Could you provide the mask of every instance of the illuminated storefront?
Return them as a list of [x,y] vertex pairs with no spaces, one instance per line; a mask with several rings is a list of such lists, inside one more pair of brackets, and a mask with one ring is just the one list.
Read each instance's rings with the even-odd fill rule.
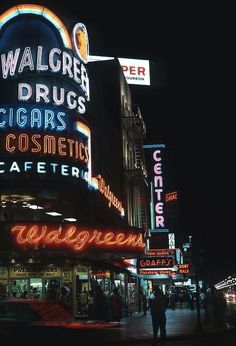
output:
[[[124,257],[131,258],[144,253],[143,222],[140,215],[135,215],[132,195],[129,191],[129,179],[126,179],[124,194],[120,177],[123,173],[122,140],[121,119],[117,117],[118,123],[111,122],[107,115],[105,120],[98,115],[96,119],[89,116],[89,104],[91,96],[88,62],[89,50],[89,42],[87,30],[83,23],[77,23],[71,28],[70,23],[66,24],[52,11],[40,5],[17,5],[5,11],[0,17],[0,85],[1,89],[0,102],[0,172],[1,192],[0,215],[1,233],[0,256],[0,292],[1,296],[36,298],[41,299],[58,297],[64,285],[70,292],[68,307],[76,314],[87,314],[84,292],[93,289],[99,284],[106,294],[110,294],[115,287],[119,287],[125,306],[128,302],[128,284],[132,281],[125,265],[118,265]],[[112,144],[113,133],[121,137]],[[119,87],[124,96],[130,92]],[[136,185],[136,190],[140,199],[141,190]],[[102,135],[107,128],[107,136]],[[92,101],[97,106],[95,97]]]

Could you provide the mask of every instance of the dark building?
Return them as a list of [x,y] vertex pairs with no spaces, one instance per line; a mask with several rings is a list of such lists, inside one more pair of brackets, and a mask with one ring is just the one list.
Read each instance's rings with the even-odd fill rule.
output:
[[[137,105],[132,105],[132,98],[130,88],[126,82],[118,60],[111,60],[103,62],[94,62],[89,65],[89,70],[93,83],[91,87],[91,102],[89,106],[88,115],[88,120],[94,129],[92,142],[96,153],[93,158],[94,167],[96,167],[96,174],[100,169],[116,190],[122,193],[121,197],[126,201],[125,207],[127,211],[125,218],[127,223],[132,226],[141,227],[146,226],[147,222],[145,191],[145,184],[146,172],[142,145],[146,130],[144,122],[140,111]],[[101,149],[96,151],[96,146]]]

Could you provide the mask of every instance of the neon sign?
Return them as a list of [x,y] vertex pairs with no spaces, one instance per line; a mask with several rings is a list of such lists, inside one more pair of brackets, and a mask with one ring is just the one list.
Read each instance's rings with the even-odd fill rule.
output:
[[78,23],[74,26],[73,31],[73,42],[77,53],[81,60],[85,63],[89,62],[88,61],[89,55],[89,46],[88,35],[87,30],[84,24],[80,23]]
[[5,135],[4,144],[4,148],[7,152],[12,153],[27,153],[36,154],[41,153],[45,155],[59,156],[64,157],[71,158],[88,164],[89,158],[88,146],[84,144],[81,139],[77,140],[60,136],[39,134],[32,134],[22,133],[18,135],[12,133]]
[[34,247],[66,247],[73,251],[79,252],[91,248],[107,249],[117,251],[115,250],[130,251],[144,251],[145,243],[144,245],[142,233],[128,232],[94,229],[83,228],[79,226],[64,225],[62,226],[59,225],[55,226],[32,224],[17,224],[10,229],[15,238],[16,243],[20,246]]
[[67,164],[60,164],[56,162],[32,161],[0,161],[0,174],[14,174],[12,175],[18,174],[22,175],[31,172],[35,174],[46,175],[60,175],[66,177],[70,177],[78,179],[82,179],[88,182],[88,172],[76,166],[72,166]]
[[177,195],[177,191],[176,191],[169,193],[165,195],[165,202],[170,202],[174,200],[177,200],[178,199]]
[[66,28],[60,19],[51,11],[45,7],[39,5],[31,4],[22,4],[20,5],[16,5],[9,9],[0,16],[0,28],[2,28],[8,21],[17,16],[23,14],[23,15],[27,14],[31,14],[38,15],[43,17],[53,24],[54,26],[58,31],[61,37],[65,47],[71,49],[72,47],[70,37],[68,32]]
[[[58,174],[82,179],[91,182],[91,147],[90,138],[78,130],[84,126],[75,115],[86,113],[85,102],[89,100],[89,81],[86,66],[85,53],[89,54],[88,47],[88,36],[86,28],[82,23],[76,26],[79,31],[85,33],[87,51],[81,48],[79,55],[70,35],[62,21],[52,12],[43,6],[25,4],[14,6],[0,16],[0,41],[1,45],[0,66],[0,75],[2,90],[6,84],[6,92],[0,95],[6,104],[0,106],[0,130],[7,130],[12,132],[1,136],[1,142],[5,153],[14,154],[31,154],[41,156],[37,162],[28,158],[24,162],[15,160],[9,163],[9,159],[0,162],[0,175],[7,173],[17,173]],[[8,33],[18,29],[25,33],[32,26],[40,31],[40,40],[24,34],[23,38],[14,43],[14,35],[11,34],[12,44],[8,37]],[[41,154],[67,159],[72,159],[75,163],[79,163],[79,167],[55,162],[43,162]],[[66,132],[65,135],[44,134],[47,132]],[[13,131],[19,129],[19,134]],[[27,130],[33,130],[29,134]],[[38,133],[40,129],[44,133]],[[22,101],[26,104],[21,106]],[[29,17],[29,21],[24,19]]]
[[[92,188],[95,181],[100,192],[108,201],[109,207],[114,206],[123,217],[125,211],[120,200],[116,197],[102,178],[92,178],[91,147],[91,132],[88,126],[78,120],[78,114],[83,115],[86,111],[86,102],[90,100],[89,81],[86,64],[89,60],[89,40],[86,26],[81,23],[75,24],[69,32],[59,18],[44,6],[24,4],[12,7],[0,16],[0,44],[1,48],[0,61],[0,81],[3,90],[6,85],[6,91],[2,93],[0,97],[4,104],[0,105],[0,130],[5,131],[1,137],[1,145],[4,157],[0,162],[0,176],[4,178],[8,175],[26,177],[40,175],[46,178],[58,176],[69,177],[86,181]],[[28,35],[30,28],[40,35]],[[19,37],[11,33],[19,30]],[[68,160],[72,160],[73,164],[68,164]],[[49,156],[53,157],[51,163]],[[20,36],[21,30],[24,35]],[[12,159],[16,153],[16,158]]]
[[91,186],[92,180],[92,169],[91,152],[91,132],[89,127],[83,123],[79,121],[77,121],[75,125],[76,126],[76,130],[82,134],[87,138],[88,143],[88,147],[89,157],[90,159],[87,166],[88,168],[88,182]]
[[[19,77],[24,72],[35,71],[39,73],[43,71],[49,73],[58,73],[79,85],[84,92],[89,101],[89,84],[87,72],[85,67],[77,58],[73,57],[67,52],[63,52],[58,48],[52,48],[48,55],[42,46],[38,46],[36,56],[33,52],[33,48],[29,47],[25,47],[24,49],[18,48],[13,51],[10,51],[1,55],[1,62],[0,67],[3,80],[12,77]],[[73,90],[65,91],[65,88],[55,85],[50,88],[45,84],[39,83],[34,83],[34,86],[28,83],[19,83],[17,89],[18,101],[33,101],[37,103],[53,103],[57,105],[65,105],[70,109],[76,109],[81,114],[85,113],[85,103],[86,99],[82,96],[78,96]],[[47,64],[42,64],[43,58],[47,60]]]
[[122,205],[122,202],[118,200],[118,199],[113,193],[110,189],[110,186],[105,184],[107,183],[105,181],[101,176],[102,175],[98,175],[95,179],[93,176],[92,180],[94,185],[100,192],[108,201],[108,205],[109,207],[114,206],[123,216],[124,214],[124,209]]
[[188,264],[179,264],[178,266],[179,270],[179,274],[189,274],[190,272],[190,265]]
[[61,132],[68,128],[68,120],[65,112],[61,111],[57,111],[54,109],[43,109],[35,107],[16,107],[2,106],[0,109],[0,129],[17,128],[39,129],[55,131]]
[[160,157],[161,151],[156,149],[153,153],[154,164],[153,168],[154,174],[154,190],[156,198],[155,210],[156,214],[155,219],[155,227],[158,228],[164,228],[165,226],[165,220],[163,214],[163,204],[162,199],[163,187],[162,166],[162,162],[161,155]]
[[139,267],[142,268],[159,268],[157,267],[166,268],[173,267],[174,263],[174,261],[172,257],[146,257],[148,258],[139,259]]
[[[53,85],[41,84],[41,77],[38,83],[35,79],[33,83],[18,82],[17,91],[17,100],[23,102],[29,101],[39,103],[53,103],[56,105],[66,105],[70,110],[75,110],[80,114],[85,114],[85,102],[89,100],[89,80],[87,70],[85,65],[88,61],[89,51],[89,43],[87,30],[84,24],[79,23],[74,26],[73,33],[73,48],[70,35],[62,21],[52,12],[43,6],[23,4],[15,6],[0,15],[0,29],[14,18],[20,15],[36,15],[51,23],[59,34],[63,45],[59,44],[61,48],[53,46],[49,50],[46,41],[45,46],[34,44],[21,47],[1,53],[0,70],[3,79],[14,79],[22,74],[27,73],[27,78],[31,72],[35,78],[44,72],[48,75],[55,73],[67,78],[69,83],[69,90],[59,83]],[[71,87],[71,84],[78,85],[83,93],[78,95],[75,88]]]

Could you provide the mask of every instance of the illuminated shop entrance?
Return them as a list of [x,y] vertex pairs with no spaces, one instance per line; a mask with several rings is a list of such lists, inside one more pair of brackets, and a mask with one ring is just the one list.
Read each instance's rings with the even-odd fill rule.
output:
[[96,290],[96,286],[98,286],[99,285],[102,289],[104,293],[106,296],[110,295],[112,291],[111,282],[111,274],[109,270],[103,270],[105,271],[99,270],[93,270],[95,271],[91,271],[90,275],[91,285],[92,289]]

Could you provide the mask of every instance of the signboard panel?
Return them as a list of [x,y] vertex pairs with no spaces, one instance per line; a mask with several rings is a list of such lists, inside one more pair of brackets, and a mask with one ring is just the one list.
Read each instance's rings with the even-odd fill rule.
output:
[[175,276],[176,274],[176,273],[170,270],[159,270],[161,269],[146,270],[140,269],[139,272],[140,275],[166,275]]
[[155,256],[157,257],[146,257],[138,259],[138,267],[141,269],[162,268],[172,268],[174,264],[174,260],[173,257],[161,257]]
[[52,277],[61,277],[61,268],[53,266],[47,265],[49,266],[39,265],[17,265],[19,264],[12,266],[9,267],[9,276],[10,278],[14,278],[25,277],[23,278],[32,277],[39,277],[43,278]]
[[122,58],[118,58],[119,61],[123,71],[125,77],[128,84],[146,85],[150,85],[150,73],[149,62],[148,60],[132,59]]
[[[118,58],[119,61],[124,74],[124,76],[128,84],[141,85],[145,85],[149,86],[150,84],[150,65],[149,60],[138,59],[122,58]],[[100,56],[94,56],[90,55],[89,58],[89,62],[107,61],[116,59],[114,57]]]
[[[148,173],[150,184],[150,206],[149,204],[150,212],[150,224],[149,228],[151,233],[165,232],[169,231],[166,225],[165,210],[164,195],[165,189],[164,166],[164,154],[165,144],[154,144],[152,145],[144,145],[143,147],[146,151],[146,158]],[[150,244],[150,248],[157,248]],[[162,248],[169,247],[167,246],[162,246]]]
[[151,249],[148,251],[148,255],[151,256],[171,256],[169,255],[175,256],[175,249]]
[[179,264],[178,266],[178,270],[179,274],[189,274],[190,272],[190,265],[188,264]]

